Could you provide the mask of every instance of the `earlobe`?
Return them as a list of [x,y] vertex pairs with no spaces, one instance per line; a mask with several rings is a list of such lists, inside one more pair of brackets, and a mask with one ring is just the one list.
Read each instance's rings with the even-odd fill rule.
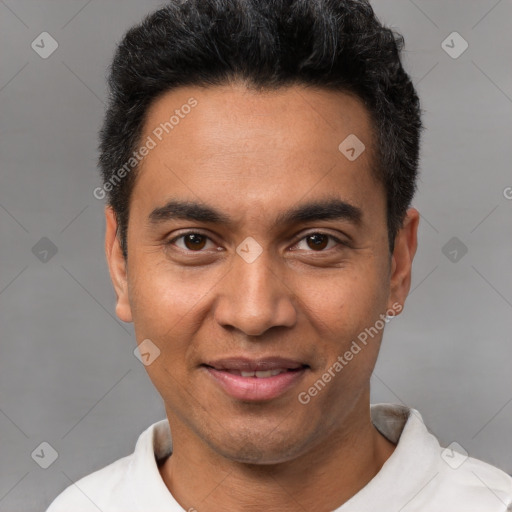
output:
[[402,309],[410,289],[412,269],[412,264],[417,248],[417,233],[419,222],[419,213],[415,208],[410,208],[407,212],[402,227],[397,234],[392,259],[392,263],[390,283],[390,292],[388,302],[388,308],[392,308],[394,304],[401,304]]
[[119,239],[117,235],[117,221],[115,213],[111,206],[105,206],[106,229],[105,238],[105,251],[111,279],[117,297],[116,310],[117,315],[123,322],[132,322],[132,315],[129,300],[126,263],[122,251]]

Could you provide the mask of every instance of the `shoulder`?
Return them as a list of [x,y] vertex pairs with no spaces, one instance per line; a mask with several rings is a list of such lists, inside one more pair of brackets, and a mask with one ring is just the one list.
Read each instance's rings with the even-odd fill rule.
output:
[[96,512],[100,510],[107,512],[125,512],[129,509],[136,510],[141,510],[140,506],[135,506],[134,502],[138,500],[144,503],[153,501],[158,504],[162,500],[169,499],[168,491],[161,479],[155,458],[161,458],[169,454],[172,449],[172,440],[167,420],[162,420],[154,423],[141,433],[136,443],[134,452],[84,477],[67,487],[51,504],[46,512]]
[[112,507],[111,499],[116,490],[121,488],[126,478],[126,474],[134,454],[122,458],[80,479],[73,484],[69,485],[51,504],[46,512],[69,512],[71,509],[74,512],[96,512],[108,507],[108,510],[114,510]]
[[462,446],[454,442],[444,449],[436,437],[428,430],[419,411],[401,405],[391,404],[374,404],[371,409],[372,419],[377,428],[389,439],[397,445],[395,450],[374,480],[376,485],[369,486],[365,498],[374,494],[385,494],[387,489],[395,487],[397,492],[390,498],[393,506],[385,508],[394,509],[406,508],[412,512],[462,510],[466,512],[512,512],[512,477],[500,469],[486,462],[469,456]]
[[500,469],[481,460],[459,454],[452,456],[453,452],[446,448],[440,454],[446,463],[442,463],[435,485],[437,497],[447,503],[460,504],[460,498],[464,499],[464,505],[467,511],[505,512],[512,511],[512,477]]

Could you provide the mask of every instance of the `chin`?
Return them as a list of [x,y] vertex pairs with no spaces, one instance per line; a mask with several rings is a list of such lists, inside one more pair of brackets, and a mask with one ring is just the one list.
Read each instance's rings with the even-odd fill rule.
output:
[[300,446],[288,436],[287,443],[283,443],[283,441],[278,439],[271,441],[263,437],[259,444],[253,440],[245,442],[241,441],[238,447],[229,446],[227,449],[227,444],[233,439],[226,439],[226,443],[221,447],[217,446],[213,447],[218,453],[227,459],[244,464],[265,465],[272,465],[286,462],[299,456],[301,452]]

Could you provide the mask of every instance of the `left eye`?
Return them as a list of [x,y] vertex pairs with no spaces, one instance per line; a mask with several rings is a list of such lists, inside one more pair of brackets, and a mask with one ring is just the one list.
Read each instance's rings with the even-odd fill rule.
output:
[[[326,248],[330,249],[333,246],[328,247],[330,241],[335,241],[334,246],[339,245],[346,245],[340,240],[332,235],[326,233],[316,232],[305,236],[296,243],[293,247],[300,246],[301,243],[305,243],[309,246],[305,250],[309,249],[317,252],[321,252]],[[184,250],[188,250],[194,252],[201,252],[205,247],[208,241],[212,243],[211,239],[205,235],[197,232],[187,232],[169,241],[168,244],[171,245],[178,241],[182,242],[182,245],[176,243],[177,246]]]
[[[302,238],[296,245],[297,246],[304,242],[308,247],[304,250],[308,250],[308,248],[316,252],[322,252],[329,244],[329,239],[338,243],[333,245],[345,245],[342,241],[331,235],[326,233],[314,232],[316,233],[311,233]],[[332,244],[329,248],[328,249],[332,248]]]

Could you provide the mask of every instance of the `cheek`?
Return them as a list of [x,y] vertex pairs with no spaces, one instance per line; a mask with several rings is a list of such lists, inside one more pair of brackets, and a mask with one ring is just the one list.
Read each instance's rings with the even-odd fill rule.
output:
[[152,363],[145,367],[149,377],[164,399],[169,400],[176,392],[184,378],[183,375],[186,370],[187,353],[191,350],[190,340],[194,335],[194,328],[190,322],[193,309],[204,293],[165,269],[163,265],[149,261],[145,262],[138,258],[136,272],[132,273],[133,279],[129,282],[130,292],[130,302],[132,309],[135,336],[138,344],[148,339],[158,348],[159,353]]
[[178,323],[197,306],[208,291],[207,283],[192,274],[178,271],[156,254],[139,256],[133,260],[133,278],[129,280],[130,300],[134,317],[134,324],[142,325],[147,329],[160,331],[167,330]]
[[165,372],[165,368],[172,368],[173,375],[177,375],[197,360],[197,346],[198,332],[205,321],[212,295],[215,291],[215,284],[220,282],[225,271],[200,270],[200,268],[181,270],[155,253],[143,254],[132,260],[133,267],[132,278],[129,282],[129,290],[136,338],[138,343],[145,339],[150,339],[160,349],[159,364],[146,367],[151,377],[159,372]]
[[304,303],[308,305],[308,310],[312,311],[320,324],[322,323],[331,330],[332,334],[345,332],[357,335],[358,331],[373,323],[382,311],[386,309],[387,299],[387,291],[381,274],[374,268],[365,265],[361,270],[341,268],[327,280],[315,281],[311,280],[307,285],[303,285],[304,293],[303,297]]
[[[343,388],[356,388],[371,374],[377,358],[383,331],[383,321],[381,316],[387,309],[387,292],[382,275],[376,268],[366,267],[360,271],[341,269],[334,278],[320,287],[311,282],[305,303],[307,307],[308,322],[313,326],[315,333],[317,354],[323,354],[324,371],[331,368],[333,382],[329,387],[333,390]],[[332,367],[339,357],[342,357],[341,366]]]

